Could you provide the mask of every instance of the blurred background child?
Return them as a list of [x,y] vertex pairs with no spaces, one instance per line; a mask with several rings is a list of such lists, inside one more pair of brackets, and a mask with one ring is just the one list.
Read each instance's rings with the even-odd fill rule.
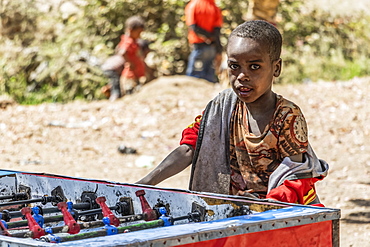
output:
[[138,16],[132,16],[126,20],[125,27],[125,34],[122,35],[120,42],[117,46],[116,50],[117,54],[122,56],[125,60],[124,68],[121,74],[120,82],[121,90],[121,96],[132,93],[136,86],[139,85],[139,81],[141,77],[145,77],[145,64],[144,57],[140,49],[138,41],[145,26],[144,20]]

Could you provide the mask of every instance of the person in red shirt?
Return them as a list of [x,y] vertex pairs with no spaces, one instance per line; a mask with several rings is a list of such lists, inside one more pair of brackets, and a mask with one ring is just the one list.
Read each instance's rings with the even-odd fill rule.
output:
[[186,24],[188,27],[188,41],[191,46],[192,50],[189,56],[187,69],[186,71],[186,75],[204,79],[213,82],[218,82],[215,73],[215,62],[220,63],[221,59],[222,47],[220,41],[220,30],[223,23],[221,11],[216,5],[214,0],[192,0],[186,5],[185,12]]
[[306,121],[302,112],[297,105],[272,91],[272,85],[275,77],[280,75],[282,64],[281,54],[282,38],[280,33],[275,26],[265,21],[257,20],[243,23],[233,30],[229,38],[227,48],[229,80],[232,88],[226,89],[209,102],[202,115],[198,116],[193,124],[184,129],[180,145],[172,152],[151,172],[136,183],[154,185],[176,174],[192,164],[192,169],[189,186],[190,190],[270,199],[285,202],[322,206],[316,192],[315,183],[326,177],[328,170],[328,164],[323,160],[317,158],[308,141],[308,134]]
[[[121,75],[123,70],[125,66],[125,60],[122,55],[114,54],[106,59],[104,63],[103,63],[101,67],[105,75],[109,78],[109,82],[107,85],[103,86],[101,90],[104,95],[112,101],[122,97],[121,91],[120,80]],[[149,47],[150,41],[142,39],[138,39],[137,42],[139,45],[142,56],[144,60],[148,53],[152,51]],[[155,69],[150,67],[145,64],[145,83],[149,82],[155,78]]]
[[125,33],[121,37],[120,43],[117,45],[116,52],[119,55],[123,56],[125,63],[124,68],[121,74],[121,92],[122,96],[126,94],[130,94],[135,88],[139,83],[140,78],[145,76],[145,63],[144,58],[139,45],[137,41],[140,37],[143,30],[144,30],[145,24],[142,18],[138,16],[132,16],[126,20],[125,25]]

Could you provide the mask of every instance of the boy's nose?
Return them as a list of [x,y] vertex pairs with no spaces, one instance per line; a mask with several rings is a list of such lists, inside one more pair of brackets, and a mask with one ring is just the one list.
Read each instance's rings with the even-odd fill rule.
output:
[[239,81],[250,81],[250,79],[248,75],[244,72],[243,72],[239,73],[239,74],[237,78]]

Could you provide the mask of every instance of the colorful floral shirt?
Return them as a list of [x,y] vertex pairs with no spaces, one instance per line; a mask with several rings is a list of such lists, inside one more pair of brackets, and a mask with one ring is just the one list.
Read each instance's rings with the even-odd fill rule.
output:
[[261,135],[257,136],[250,132],[247,117],[247,108],[242,101],[238,101],[232,115],[230,126],[230,151],[231,155],[230,160],[230,164],[232,169],[231,180],[231,185],[232,194],[234,194],[239,190],[246,190],[253,189],[254,192],[261,193],[266,192],[270,174],[277,168],[284,158],[300,154],[306,152],[308,147],[307,128],[305,119],[301,111],[298,106],[278,95],[274,114],[269,124]]
[[[302,112],[298,106],[279,95],[277,97],[276,108],[272,119],[263,133],[259,136],[250,133],[247,118],[247,109],[242,101],[238,100],[232,114],[230,126],[230,164],[232,172],[231,177],[230,194],[235,194],[239,190],[247,190],[252,189],[257,193],[266,194],[269,176],[279,165],[284,158],[306,152],[308,147],[307,128],[306,122]],[[196,117],[195,122],[188,126],[183,132],[180,144],[187,144],[195,147],[202,115]]]

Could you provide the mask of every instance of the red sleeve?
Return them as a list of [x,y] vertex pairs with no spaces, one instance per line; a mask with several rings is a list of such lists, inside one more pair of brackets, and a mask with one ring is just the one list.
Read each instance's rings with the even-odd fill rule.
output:
[[202,116],[200,115],[196,117],[194,122],[182,131],[182,138],[180,141],[180,145],[185,144],[191,145],[195,150],[195,148],[198,136],[199,129],[200,123]]
[[[308,205],[315,200],[317,196],[314,184],[318,181],[324,179],[322,178],[311,178],[292,180],[285,180],[283,184],[278,187],[273,189],[267,194],[266,198],[284,202],[292,203],[296,203],[304,205]],[[323,206],[325,205],[320,205],[316,204],[316,206]]]
[[124,50],[128,55],[129,56],[135,56],[136,52],[137,52],[138,46],[136,42],[131,38],[126,37],[125,35],[121,35],[121,39],[119,45],[118,43],[117,48],[120,50]]
[[189,26],[195,24],[196,24],[195,16],[194,11],[194,4],[188,4],[185,9],[186,21],[186,25]]
[[223,19],[221,10],[218,8],[217,9],[217,15],[216,20],[215,27],[219,27],[221,28],[223,23]]

